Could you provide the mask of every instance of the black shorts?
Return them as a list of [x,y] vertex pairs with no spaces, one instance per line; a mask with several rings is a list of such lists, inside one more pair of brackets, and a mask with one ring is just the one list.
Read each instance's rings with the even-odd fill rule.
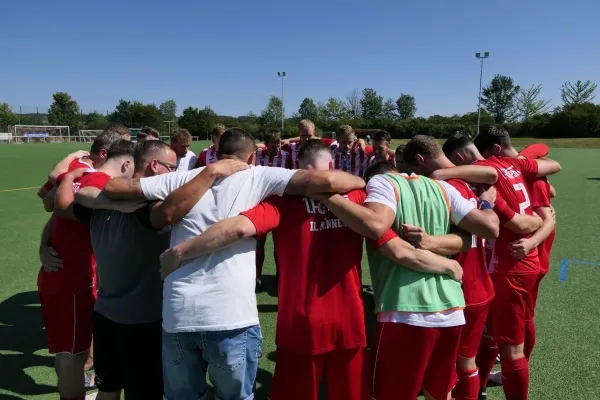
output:
[[162,370],[162,321],[142,324],[118,324],[94,311],[93,327],[94,331],[94,362],[97,388],[104,392],[117,392],[124,389],[125,397],[129,400],[145,399],[152,400],[162,400],[164,392]]

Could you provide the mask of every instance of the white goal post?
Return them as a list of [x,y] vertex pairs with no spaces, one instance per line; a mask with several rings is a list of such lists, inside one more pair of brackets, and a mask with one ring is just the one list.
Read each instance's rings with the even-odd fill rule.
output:
[[69,126],[37,125],[14,125],[9,127],[9,143],[26,143],[49,142],[70,142],[71,140],[70,130]]

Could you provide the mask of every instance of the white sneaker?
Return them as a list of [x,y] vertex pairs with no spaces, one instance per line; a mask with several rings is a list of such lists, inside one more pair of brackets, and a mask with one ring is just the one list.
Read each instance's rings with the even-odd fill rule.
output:
[[500,386],[503,384],[502,380],[502,376],[501,371],[495,371],[491,373],[488,379],[488,381]]

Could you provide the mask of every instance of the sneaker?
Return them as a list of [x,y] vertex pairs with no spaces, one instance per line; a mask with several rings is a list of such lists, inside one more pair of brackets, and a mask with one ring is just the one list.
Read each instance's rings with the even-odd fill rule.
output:
[[503,382],[502,381],[502,376],[501,371],[495,371],[491,373],[488,379],[488,382],[490,382],[497,386],[502,386]]
[[496,358],[495,364],[497,365],[500,364],[501,360],[500,362],[500,356],[499,354]]
[[482,388],[481,390],[480,388],[480,394],[479,392],[478,400],[487,400],[487,397],[486,388]]
[[262,280],[257,278],[256,281],[255,289],[255,293],[259,293],[262,292]]
[[90,372],[90,374],[85,374],[85,379],[84,383],[85,391],[88,391],[96,389],[96,386],[95,381],[93,384],[92,381],[93,376]]

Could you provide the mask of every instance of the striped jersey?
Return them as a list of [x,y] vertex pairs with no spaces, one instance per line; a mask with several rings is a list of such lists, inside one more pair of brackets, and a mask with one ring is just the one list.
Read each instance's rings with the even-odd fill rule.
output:
[[256,158],[255,165],[259,166],[287,168],[290,169],[292,168],[292,161],[290,152],[284,150],[280,150],[276,155],[272,155],[268,152],[266,148],[258,148],[256,154]]
[[352,146],[349,152],[345,154],[340,153],[337,146],[333,151],[333,159],[334,169],[341,170],[357,176],[364,176],[366,169],[368,165],[369,157],[372,156],[372,149],[370,153],[368,148],[367,151],[362,149],[358,141],[355,141]]
[[[302,145],[300,141],[296,141],[282,146],[282,150],[288,151],[290,154],[292,166],[291,169],[300,169],[298,155],[299,150]],[[334,150],[337,145],[337,141],[332,139],[324,138],[318,138],[329,146],[332,151]]]
[[214,145],[210,145],[212,146],[206,148],[200,153],[199,153],[196,165],[196,168],[208,166],[208,165],[217,161],[218,161],[217,155],[217,151]]

